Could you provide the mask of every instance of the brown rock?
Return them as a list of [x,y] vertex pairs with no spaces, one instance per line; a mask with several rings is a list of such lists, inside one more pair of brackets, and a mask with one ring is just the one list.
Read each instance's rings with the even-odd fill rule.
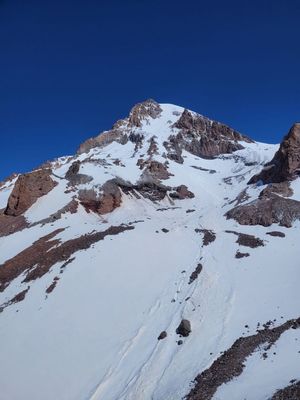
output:
[[197,228],[196,227],[195,232],[204,234],[203,235],[203,246],[206,246],[215,241],[216,237],[216,235],[214,231],[206,229],[201,229]]
[[0,267],[0,292],[4,291],[9,283],[21,274],[26,273],[23,282],[28,282],[39,278],[46,274],[51,268],[54,265],[58,262],[68,261],[73,254],[80,250],[86,250],[93,244],[103,239],[107,236],[115,235],[128,230],[133,230],[135,226],[128,226],[122,225],[120,226],[111,226],[104,231],[86,234],[62,243],[61,240],[55,237],[65,229],[61,228],[56,230],[34,242],[33,244],[12,258],[4,262]]
[[275,392],[275,393],[270,400],[296,400],[300,399],[300,381],[295,381],[297,382],[291,382],[291,384],[286,387]]
[[300,123],[295,123],[283,140],[278,151],[275,154],[272,160],[266,164],[263,170],[259,174],[252,177],[248,183],[251,184],[261,181],[265,184],[268,183],[279,183],[288,180],[292,180],[299,176],[300,172]]
[[[207,368],[198,375],[194,381],[195,385],[194,386],[186,397],[186,400],[211,400],[219,387],[223,384],[228,382],[241,375],[245,367],[245,360],[257,349],[263,344],[267,344],[269,348],[277,341],[284,332],[292,328],[295,323],[299,323],[299,320],[290,320],[281,325],[278,326],[271,329],[267,327],[253,335],[245,337],[241,337],[234,342],[232,346],[228,349]],[[289,397],[275,397],[274,400],[285,400]],[[290,398],[294,400],[295,398]]]
[[259,197],[268,197],[273,193],[280,195],[280,196],[289,197],[293,195],[293,191],[290,187],[290,183],[287,181],[283,181],[285,182],[275,183],[269,184],[266,188],[261,191]]
[[6,215],[15,216],[19,216],[25,212],[35,203],[37,199],[45,195],[51,191],[57,184],[56,182],[51,179],[51,169],[42,169],[44,170],[39,170],[19,176],[16,182],[13,190],[8,200],[8,203],[5,212]]
[[280,226],[291,227],[294,221],[300,219],[300,202],[292,199],[288,199],[271,193],[269,196],[262,196],[252,202],[238,206],[228,211],[225,215],[228,219],[234,219],[242,225],[256,225],[269,226],[274,223],[278,223]]
[[179,119],[173,126],[181,131],[175,138],[178,147],[203,158],[213,158],[221,154],[231,153],[244,147],[238,142],[240,141],[253,142],[248,137],[244,136],[225,125],[208,119],[198,114],[193,114],[187,110],[184,111]]
[[241,233],[233,231],[226,230],[225,232],[234,234],[238,236],[236,243],[237,243],[242,246],[253,248],[264,246],[264,241],[252,235]]
[[114,180],[109,180],[102,186],[100,195],[96,194],[95,190],[83,190],[79,191],[79,199],[80,203],[84,206],[87,211],[92,211],[99,214],[106,214],[111,212],[115,209],[121,205],[122,198],[120,188]]
[[160,180],[164,180],[169,178],[170,174],[166,166],[160,162],[156,161],[152,160],[154,161],[149,161],[147,164],[145,172],[147,174],[149,174],[156,179]]
[[248,253],[243,253],[239,251],[237,251],[235,257],[235,258],[239,259],[241,258],[248,257],[251,255]]
[[274,237],[279,237],[284,238],[285,236],[286,235],[282,232],[278,231],[272,231],[270,232],[266,232],[266,234],[267,234]]
[[81,162],[77,160],[70,166],[65,176],[66,179],[69,180],[69,181],[71,185],[75,185],[84,184],[89,182],[94,179],[93,178],[87,175],[79,173],[80,167]]
[[132,109],[129,116],[129,123],[136,127],[140,127],[142,125],[142,121],[147,118],[150,117],[154,119],[158,117],[161,113],[161,108],[159,104],[153,100],[149,99],[141,103],[136,104]]
[[182,200],[188,198],[193,198],[195,197],[193,193],[192,192],[188,190],[187,186],[183,185],[181,185],[177,187],[175,192],[171,192],[170,195],[171,198],[176,199]]

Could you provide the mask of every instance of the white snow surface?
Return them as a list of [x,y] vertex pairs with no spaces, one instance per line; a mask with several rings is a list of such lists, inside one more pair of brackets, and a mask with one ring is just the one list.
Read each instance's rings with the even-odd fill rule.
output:
[[[40,238],[59,228],[67,228],[57,236],[63,242],[93,231],[105,231],[109,226],[133,223],[134,229],[100,240],[87,250],[76,252],[74,261],[67,266],[63,274],[59,274],[61,263],[56,263],[44,277],[28,283],[22,283],[22,276],[15,279],[0,295],[0,305],[30,286],[24,301],[8,306],[0,315],[0,333],[1,353],[0,376],[0,400],[180,400],[189,392],[194,378],[204,370],[240,337],[255,334],[258,323],[276,320],[275,325],[299,316],[300,305],[299,284],[299,222],[295,222],[292,228],[252,226],[243,226],[223,216],[235,203],[229,204],[245,188],[250,177],[259,172],[265,162],[272,158],[279,145],[241,142],[243,150],[211,160],[200,158],[184,151],[184,164],[169,161],[170,178],[162,183],[171,186],[185,185],[195,194],[195,198],[174,201],[169,198],[157,203],[123,194],[121,206],[111,213],[101,216],[88,212],[80,205],[76,214],[66,213],[55,222],[34,226],[0,239],[0,264],[10,259]],[[94,177],[91,182],[77,188],[99,188],[107,180],[118,177],[133,183],[138,181],[142,172],[136,164],[138,159],[147,153],[148,139],[155,135],[159,151],[152,159],[165,163],[163,142],[177,130],[170,127],[179,117],[184,108],[163,104],[161,117],[146,119],[137,131],[144,132],[144,145],[135,152],[133,142],[122,145],[115,142],[68,160],[56,161],[53,171],[59,184],[47,195],[40,198],[25,214],[29,223],[40,221],[65,206],[76,193],[65,193],[68,182],[63,176],[76,158],[82,161],[80,173]],[[214,400],[266,400],[278,389],[287,385],[290,379],[300,379],[300,330],[286,331],[269,352],[269,357],[263,361],[259,350],[248,357],[243,373],[232,381],[219,387]],[[265,246],[252,249],[236,244],[237,237],[225,230],[232,230],[257,236],[265,241]],[[183,317],[191,321],[192,332],[179,347],[176,329]],[[202,235],[194,231],[198,228],[213,230],[217,239],[208,246],[202,246]],[[200,261],[203,266],[201,274],[192,284],[188,284],[190,276]],[[0,190],[0,208],[5,206],[11,187]],[[256,198],[263,187],[250,186],[248,190],[249,200]],[[60,278],[54,291],[48,295],[44,292],[56,275]],[[272,237],[265,233],[273,230],[285,232],[286,238]],[[294,198],[300,200],[299,179],[293,183]],[[249,253],[250,257],[235,259],[236,250]],[[156,340],[164,329],[167,333],[165,340]],[[122,165],[114,165],[115,158],[121,160]],[[215,173],[198,169],[193,166],[215,171]],[[223,180],[230,177],[232,184]]]

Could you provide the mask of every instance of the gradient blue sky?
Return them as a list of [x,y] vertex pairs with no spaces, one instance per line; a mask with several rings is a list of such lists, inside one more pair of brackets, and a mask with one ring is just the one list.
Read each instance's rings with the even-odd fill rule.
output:
[[226,1],[112,0],[108,1],[94,0],[51,0],[0,0],[0,118],[1,156],[0,179],[13,172],[29,170],[46,160],[75,151],[81,141],[110,127],[118,119],[126,115],[133,104],[150,97],[158,101],[181,105],[223,122],[259,141],[278,142],[293,122],[300,119],[300,2],[295,0],[277,1]]

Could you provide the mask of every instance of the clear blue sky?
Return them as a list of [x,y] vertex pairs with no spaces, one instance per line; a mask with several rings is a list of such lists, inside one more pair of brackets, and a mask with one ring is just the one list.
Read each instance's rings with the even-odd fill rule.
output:
[[51,0],[0,0],[0,118],[1,158],[0,179],[13,172],[29,170],[46,160],[75,151],[80,142],[110,127],[118,119],[126,115],[133,104],[150,97],[160,102],[168,102],[181,105],[228,124],[258,140],[277,143],[293,122],[300,119],[300,1],[294,0],[227,1],[111,0]]

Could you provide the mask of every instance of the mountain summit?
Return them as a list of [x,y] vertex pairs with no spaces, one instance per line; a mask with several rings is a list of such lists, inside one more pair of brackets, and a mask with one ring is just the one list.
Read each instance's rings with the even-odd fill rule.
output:
[[231,400],[296,399],[300,391],[300,311],[299,281],[300,159],[299,124],[295,124],[280,145],[259,143],[225,125],[178,106],[148,100],[134,106],[127,117],[116,122],[111,129],[87,140],[79,146],[77,154],[56,159],[29,173],[12,176],[0,184],[0,320],[1,362],[0,373],[1,399],[60,400]]

